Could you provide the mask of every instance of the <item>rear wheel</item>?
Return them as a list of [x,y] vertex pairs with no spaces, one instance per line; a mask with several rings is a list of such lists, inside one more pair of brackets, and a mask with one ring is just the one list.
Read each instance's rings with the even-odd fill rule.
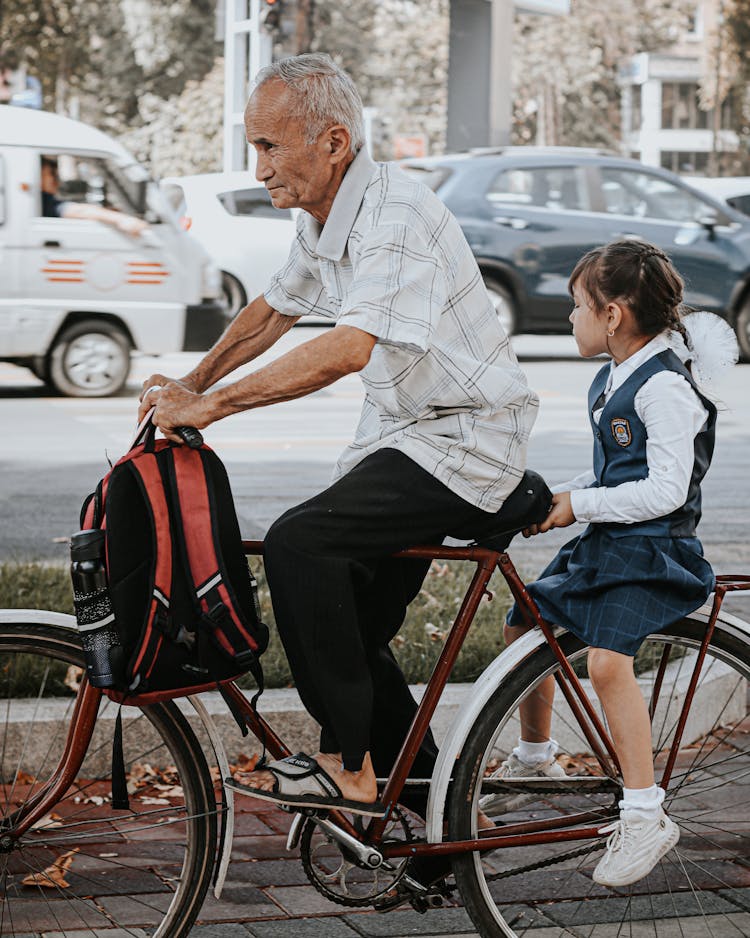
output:
[[735,323],[735,330],[740,350],[741,357],[743,361],[750,362],[750,299],[748,299],[738,313]]
[[222,274],[222,292],[227,308],[227,316],[231,321],[247,304],[247,298],[246,293],[241,283],[232,275],[224,271]]
[[57,391],[68,396],[89,397],[100,397],[112,395],[122,388],[127,378],[130,367],[130,345],[122,330],[107,321],[87,320],[72,325],[63,330],[56,340],[50,352],[47,373],[50,382]]
[[12,838],[13,817],[48,781],[65,745],[67,728],[76,698],[75,687],[83,662],[76,634],[49,625],[21,623],[0,625],[0,828],[12,833],[0,848],[0,935],[29,937],[54,933],[84,938],[133,937],[182,938],[189,933],[210,883],[216,847],[216,801],[206,761],[190,726],[173,703],[123,709],[123,746],[130,799],[130,811],[111,809],[112,733],[117,707],[103,697],[93,737],[77,779],[52,810],[17,841]]
[[[748,707],[749,649],[743,641],[717,630],[710,645],[666,797],[665,808],[681,830],[681,839],[644,880],[612,891],[594,884],[590,875],[604,848],[604,837],[513,846],[454,859],[455,877],[469,913],[483,938],[506,936],[627,936],[750,935],[750,717]],[[514,812],[495,804],[492,815],[499,827],[545,821],[557,831],[601,827],[617,816],[621,788],[619,779],[606,777],[592,756],[578,724],[558,689],[555,695],[553,733],[566,752],[557,760],[575,780],[555,780],[513,784]],[[518,707],[531,690],[560,667],[546,646],[535,653],[497,691],[472,730],[457,762],[449,808],[449,826],[452,839],[476,836],[479,798],[503,787],[491,778],[515,744],[519,733]],[[667,757],[705,625],[688,618],[665,634],[649,636],[635,662],[647,700],[659,682],[660,662],[666,662],[652,723],[657,782]],[[585,678],[586,648],[569,633],[560,642],[577,673]]]
[[515,334],[518,325],[516,303],[510,290],[493,278],[483,275],[484,284],[495,309],[496,314],[501,325],[508,336]]

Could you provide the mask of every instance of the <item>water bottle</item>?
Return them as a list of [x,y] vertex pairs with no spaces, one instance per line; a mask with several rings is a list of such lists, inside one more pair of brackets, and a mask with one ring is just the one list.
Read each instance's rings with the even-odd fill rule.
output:
[[105,532],[99,529],[79,531],[71,537],[70,547],[71,557],[71,576],[73,584],[75,614],[85,656],[88,679],[92,686],[103,688],[115,686],[122,657],[122,649],[116,629],[107,580],[105,562]]

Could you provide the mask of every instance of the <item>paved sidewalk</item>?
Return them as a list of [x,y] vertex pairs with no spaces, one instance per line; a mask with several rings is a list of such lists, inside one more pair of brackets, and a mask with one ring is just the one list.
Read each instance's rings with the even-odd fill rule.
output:
[[[410,909],[399,909],[386,914],[345,908],[327,900],[307,881],[297,850],[287,853],[286,836],[291,820],[290,814],[252,799],[238,796],[234,848],[222,900],[208,898],[190,938],[406,938],[410,936],[429,938],[450,935],[454,938],[479,938],[466,912],[457,905],[420,914]],[[750,913],[738,911],[736,907],[718,904],[701,915],[689,914],[690,895],[668,896],[635,897],[634,903],[647,902],[642,914],[625,913],[623,903],[631,900],[603,892],[591,896],[605,916],[597,921],[612,921],[612,938],[654,938],[653,918],[669,920],[670,935],[683,938],[750,938]],[[569,928],[552,922],[567,920],[560,904],[554,902],[554,886],[547,880],[544,893],[553,903],[547,906],[554,918],[537,916],[527,897],[518,896],[518,913],[532,917],[531,931],[523,933],[536,938],[559,938],[583,934],[572,920]],[[738,872],[743,882],[734,880],[750,909],[750,873]],[[571,903],[580,912],[579,902]]]
[[463,908],[445,908],[420,914],[412,910],[399,909],[385,914],[367,910],[348,909],[326,899],[308,882],[297,850],[287,853],[286,842],[291,816],[277,808],[247,797],[237,796],[235,832],[231,863],[221,900],[207,898],[197,924],[191,933],[191,938],[342,938],[401,938],[405,936],[437,937],[450,934],[457,938],[476,938],[476,932]]

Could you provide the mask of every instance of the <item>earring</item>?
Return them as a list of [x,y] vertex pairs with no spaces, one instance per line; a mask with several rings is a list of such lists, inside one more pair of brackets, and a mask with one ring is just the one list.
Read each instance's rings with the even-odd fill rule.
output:
[[607,335],[612,338],[615,334],[615,330],[613,329],[614,330],[609,330],[607,331]]

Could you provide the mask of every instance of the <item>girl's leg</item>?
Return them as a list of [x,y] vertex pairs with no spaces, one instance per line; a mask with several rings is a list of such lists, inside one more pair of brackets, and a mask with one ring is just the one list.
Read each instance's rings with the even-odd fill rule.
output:
[[[548,677],[541,683],[537,689],[526,697],[519,707],[521,726],[521,743],[542,744],[550,741],[551,732],[552,706],[554,697],[555,683],[553,677]],[[510,644],[524,635],[529,629],[524,626],[513,626],[505,624],[504,633],[506,644]]]
[[654,775],[651,739],[651,724],[647,706],[634,674],[632,657],[608,649],[591,648],[588,657],[589,676],[603,707],[621,767],[625,789],[646,789],[654,785]]

